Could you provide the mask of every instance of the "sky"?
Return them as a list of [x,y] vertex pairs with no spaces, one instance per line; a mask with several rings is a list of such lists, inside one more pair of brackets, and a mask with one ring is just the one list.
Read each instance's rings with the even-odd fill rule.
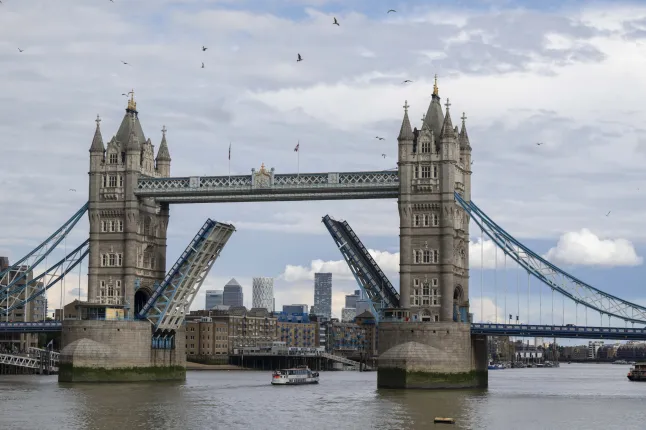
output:
[[[98,113],[105,142],[115,134],[127,107],[123,94],[134,88],[142,128],[158,149],[162,126],[166,126],[173,176],[248,174],[263,163],[277,173],[379,170],[396,168],[396,139],[407,99],[413,126],[419,127],[430,100],[435,73],[443,103],[450,97],[454,125],[464,111],[473,153],[472,198],[489,216],[527,246],[597,288],[638,303],[646,304],[643,288],[646,228],[641,217],[646,207],[643,166],[646,161],[643,101],[646,96],[646,4],[621,2],[474,0],[467,1],[187,0],[94,1],[3,0],[0,11],[0,253],[16,261],[60,226],[87,201],[89,150]],[[313,303],[313,272],[333,272],[333,313],[339,317],[344,298],[358,287],[320,218],[327,214],[348,221],[397,288],[399,251],[397,206],[395,200],[173,205],[168,233],[168,268],[207,218],[234,224],[237,228],[191,308],[204,306],[204,290],[221,288],[233,276],[244,286],[245,304],[251,306],[251,279],[255,276],[274,276],[276,304]],[[511,314],[525,321],[582,322],[583,311],[556,298],[552,311],[551,292],[534,280],[527,294],[527,280],[505,260],[472,224],[470,301],[475,320],[495,321]],[[86,295],[86,267],[68,279],[63,287],[49,290],[50,306]],[[59,255],[88,238],[85,217],[58,251]],[[300,141],[300,159],[292,149]]]

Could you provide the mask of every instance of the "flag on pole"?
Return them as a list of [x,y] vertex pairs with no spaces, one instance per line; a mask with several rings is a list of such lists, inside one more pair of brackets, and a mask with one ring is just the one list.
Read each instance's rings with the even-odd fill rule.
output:
[[231,144],[230,142],[228,157],[229,161],[231,158]]
[[294,152],[298,152],[299,150],[300,143],[299,141],[294,149]]

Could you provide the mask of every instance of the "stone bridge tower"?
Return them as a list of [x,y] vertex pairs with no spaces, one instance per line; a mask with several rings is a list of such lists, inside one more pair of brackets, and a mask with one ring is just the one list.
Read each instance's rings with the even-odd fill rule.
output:
[[133,92],[131,92],[125,114],[116,135],[104,146],[100,128],[100,119],[97,114],[97,126],[90,150],[89,197],[90,241],[88,271],[88,312],[99,317],[107,312],[119,315],[123,309],[124,316],[132,318],[151,294],[154,282],[163,279],[166,271],[166,243],[169,214],[168,205],[158,204],[152,199],[138,199],[134,194],[140,176],[169,177],[171,160],[166,139],[166,128],[162,128],[162,138],[156,158],[151,140],[146,138],[140,123]]
[[447,322],[467,322],[468,316],[469,270],[469,217],[455,200],[454,192],[458,192],[469,202],[471,197],[471,151],[463,114],[461,131],[453,127],[448,98],[446,104],[446,115],[442,112],[436,78],[431,102],[420,129],[412,129],[408,115],[408,104],[404,106],[405,112],[398,139],[399,154],[400,196],[398,204],[400,216],[400,307],[410,310],[410,319],[414,321]]

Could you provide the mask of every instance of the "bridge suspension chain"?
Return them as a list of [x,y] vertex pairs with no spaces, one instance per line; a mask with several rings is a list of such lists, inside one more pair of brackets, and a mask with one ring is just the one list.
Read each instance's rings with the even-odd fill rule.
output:
[[[646,323],[646,307],[629,302],[595,288],[567,273],[526,247],[494,222],[476,205],[472,202],[466,202],[459,194],[455,193],[456,202],[470,215],[473,220],[500,249],[533,276],[539,279],[542,283],[573,301],[603,314],[615,317],[625,321],[636,323]],[[542,309],[542,298],[540,304]]]
[[60,281],[78,265],[89,253],[89,240],[86,241],[55,264],[39,275],[25,283],[17,286],[10,290],[6,290],[0,293],[0,315],[7,315],[16,308],[23,306],[43,294],[54,285]]
[[80,209],[57,230],[37,247],[11,266],[0,272],[0,292],[7,290],[20,283],[25,279],[31,271],[50,255],[51,252],[67,237],[70,232],[87,211],[89,203],[87,203]]

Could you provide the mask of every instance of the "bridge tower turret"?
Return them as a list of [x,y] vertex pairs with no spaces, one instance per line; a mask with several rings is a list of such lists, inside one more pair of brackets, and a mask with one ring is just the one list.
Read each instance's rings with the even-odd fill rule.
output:
[[[449,110],[450,104],[447,98],[446,116],[442,111],[436,77],[430,104],[423,121],[421,131],[416,129],[399,142],[400,197],[398,202],[400,215],[400,307],[409,311],[410,320],[433,322],[466,322],[468,311],[468,219],[455,200],[454,191],[460,192],[470,199],[470,176],[465,174],[465,162],[470,163],[470,154],[453,125]],[[408,122],[408,114],[406,110],[404,123]]]
[[[133,91],[131,92],[126,111],[116,135],[110,140],[104,151],[97,119],[97,129],[90,151],[90,183],[89,192],[90,246],[88,274],[88,306],[100,315],[108,308],[123,310],[125,317],[133,317],[138,306],[145,302],[152,292],[154,282],[164,278],[166,258],[166,233],[168,222],[168,205],[160,205],[152,199],[139,199],[134,193],[141,175],[156,177],[170,173],[170,157],[164,137],[160,148],[162,171],[158,171],[155,161],[154,148],[150,140],[145,138],[139,119]],[[166,144],[166,157],[162,150]]]

